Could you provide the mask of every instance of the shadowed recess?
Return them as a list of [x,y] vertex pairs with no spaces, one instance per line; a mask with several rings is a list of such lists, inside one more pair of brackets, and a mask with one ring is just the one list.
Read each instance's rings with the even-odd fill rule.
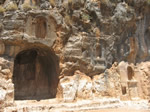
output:
[[40,17],[37,19],[37,21],[35,29],[35,34],[37,38],[45,38],[47,33],[47,27],[46,20],[44,18]]
[[42,49],[28,49],[30,50],[25,50],[18,53],[14,61],[13,81],[14,85],[15,96],[15,100],[39,100],[44,99],[55,98],[56,94],[57,87],[58,83],[58,72],[59,68],[58,59],[56,55],[55,55],[50,51],[45,51]]
[[127,68],[128,76],[128,80],[132,80],[134,76],[134,72],[131,66],[128,66]]

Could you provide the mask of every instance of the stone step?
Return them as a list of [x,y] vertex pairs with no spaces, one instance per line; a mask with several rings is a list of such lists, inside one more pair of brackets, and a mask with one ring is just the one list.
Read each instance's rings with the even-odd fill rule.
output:
[[[3,112],[110,112],[112,111],[108,109],[115,109],[115,110],[111,112],[125,112],[129,110],[127,109],[136,110],[134,111],[129,111],[132,112],[148,112],[150,111],[150,107],[147,100],[129,101],[120,101],[119,99],[115,98],[110,98],[96,99],[96,98],[92,100],[83,100],[77,101],[73,103],[66,103],[59,101],[39,101],[20,101],[15,102],[16,104],[17,105],[13,107],[9,107],[5,108]],[[125,111],[116,111],[119,110],[122,109]],[[107,110],[108,111],[103,111],[103,110]]]
[[95,58],[94,60],[96,63],[101,65],[102,63],[104,66],[105,62],[105,59],[103,58]]
[[104,71],[106,68],[106,66],[102,65],[98,65],[94,66],[94,69],[98,71]]
[[[122,108],[127,109],[144,110],[149,110],[147,111],[139,111],[142,112],[148,112],[150,111],[150,107],[147,100],[129,101],[120,101],[119,99],[115,98],[108,98],[98,99],[96,98],[92,100],[83,100],[77,101],[73,103],[66,103],[59,101],[40,101],[36,102],[26,101],[22,101],[16,102],[16,106],[12,107],[9,107],[5,108],[3,112],[84,112],[86,111],[91,112],[89,111],[96,112],[91,110],[97,110],[97,112],[104,109],[120,109]],[[115,111],[114,111],[112,112],[117,112]],[[120,111],[118,112],[122,112],[122,111]],[[123,112],[126,112],[124,110]]]
[[94,100],[86,100],[78,101],[74,103],[67,103],[53,102],[55,103],[49,102],[51,103],[47,102],[37,102],[33,103],[21,101],[20,102],[16,102],[16,106],[14,107],[8,107],[4,109],[4,112],[14,112],[12,111],[17,112],[68,112],[77,111],[92,110],[96,109],[111,108],[116,108],[121,106],[120,104],[120,100],[118,99],[96,99]]

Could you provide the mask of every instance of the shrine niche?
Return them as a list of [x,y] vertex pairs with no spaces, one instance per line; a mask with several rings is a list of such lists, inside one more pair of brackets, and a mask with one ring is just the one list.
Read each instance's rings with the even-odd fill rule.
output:
[[55,56],[50,52],[39,49],[33,48],[34,49],[30,49],[19,52],[16,57],[14,61],[14,62],[13,81],[14,85],[15,100],[28,100],[33,99],[37,100],[44,99],[55,98],[56,94],[57,87],[58,81],[58,66],[55,64],[58,64]]

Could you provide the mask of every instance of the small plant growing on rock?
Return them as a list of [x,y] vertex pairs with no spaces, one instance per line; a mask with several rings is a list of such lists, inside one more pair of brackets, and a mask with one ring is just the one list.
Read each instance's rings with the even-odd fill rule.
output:
[[72,25],[72,21],[70,16],[68,15],[67,14],[64,18],[66,24],[68,25]]
[[17,4],[13,3],[12,3],[8,4],[8,6],[6,7],[6,11],[14,11],[18,9]]
[[25,3],[22,5],[22,9],[25,11],[28,11],[32,9],[32,6],[29,4]]
[[147,0],[147,4],[150,5],[150,0]]
[[86,22],[89,21],[90,21],[91,17],[86,13],[83,13],[82,16],[82,20]]
[[0,14],[4,13],[5,11],[5,10],[1,5],[0,7]]

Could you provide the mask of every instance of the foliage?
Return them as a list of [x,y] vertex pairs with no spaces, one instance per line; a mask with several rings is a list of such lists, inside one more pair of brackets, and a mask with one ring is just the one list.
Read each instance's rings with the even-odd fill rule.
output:
[[4,13],[5,11],[5,10],[1,5],[0,7],[0,13]]
[[83,21],[87,21],[91,19],[91,18],[88,14],[84,13],[82,15],[82,19]]
[[6,7],[6,11],[14,11],[18,9],[17,4],[13,3],[12,3],[8,4],[8,6]]
[[31,6],[30,4],[26,3],[25,2],[22,6],[22,8],[24,11],[28,11],[34,9],[38,9],[38,7],[36,6]]
[[22,5],[23,10],[26,11],[33,9],[31,8],[33,7],[29,4],[25,3]]
[[150,0],[147,0],[148,5],[150,5]]

